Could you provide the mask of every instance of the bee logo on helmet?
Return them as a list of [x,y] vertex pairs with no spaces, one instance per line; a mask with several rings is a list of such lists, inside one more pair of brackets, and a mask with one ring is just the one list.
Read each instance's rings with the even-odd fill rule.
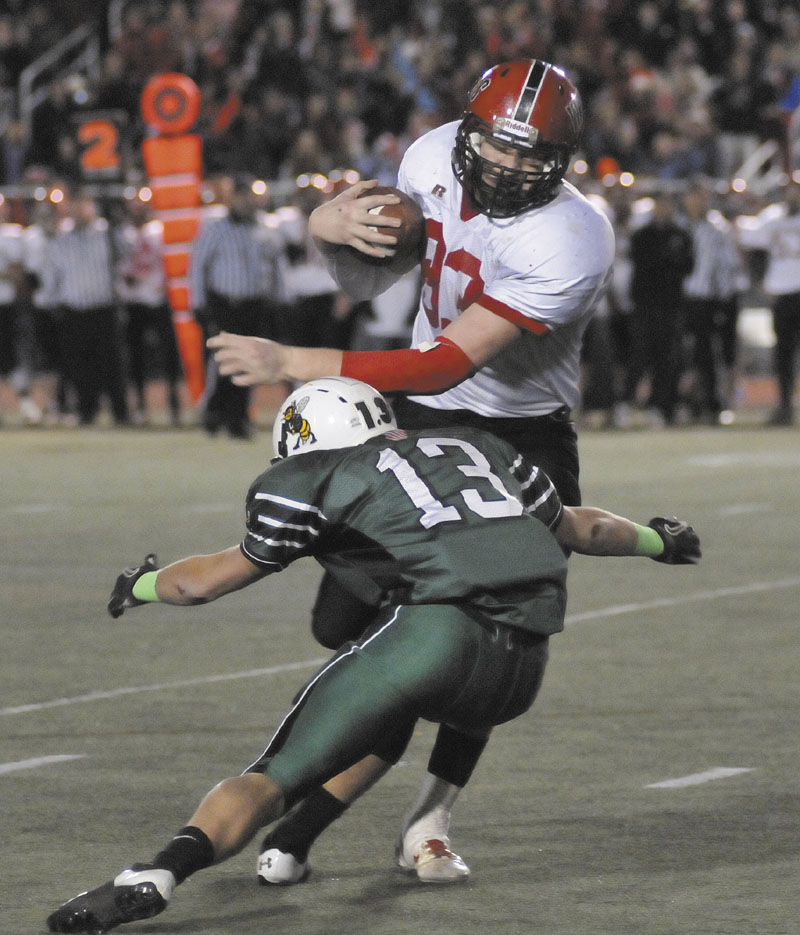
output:
[[301,415],[309,400],[307,395],[296,402],[292,402],[283,410],[281,432],[283,445],[286,446],[286,438],[290,435],[297,435],[295,450],[301,445],[316,443],[316,439],[307,420]]

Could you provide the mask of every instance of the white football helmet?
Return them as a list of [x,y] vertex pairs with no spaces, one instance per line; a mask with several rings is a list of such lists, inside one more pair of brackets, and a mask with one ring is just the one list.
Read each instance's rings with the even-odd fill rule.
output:
[[335,449],[355,446],[397,427],[396,419],[388,403],[381,394],[368,384],[347,377],[328,377],[308,382],[296,389],[286,400],[276,418],[273,429],[273,446],[275,457],[282,458],[319,449]]

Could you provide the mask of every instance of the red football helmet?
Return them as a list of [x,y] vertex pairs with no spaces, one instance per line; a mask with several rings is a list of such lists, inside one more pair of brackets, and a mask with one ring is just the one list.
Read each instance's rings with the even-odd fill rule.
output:
[[[497,65],[485,72],[473,87],[457,135],[452,160],[455,174],[479,211],[489,217],[508,218],[545,204],[556,196],[571,157],[577,148],[583,126],[583,111],[578,91],[561,69],[540,60],[521,60]],[[502,166],[481,156],[482,137],[504,149],[511,147],[523,156],[541,163],[541,167],[533,169]]]

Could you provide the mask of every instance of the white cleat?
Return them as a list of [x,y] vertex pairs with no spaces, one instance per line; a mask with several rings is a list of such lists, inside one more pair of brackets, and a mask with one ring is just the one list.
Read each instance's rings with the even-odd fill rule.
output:
[[396,862],[402,869],[415,872],[420,881],[426,883],[454,883],[466,881],[471,871],[462,858],[450,850],[448,837],[441,839],[435,838],[419,841],[412,846],[401,837],[397,844],[395,856]]
[[271,848],[262,852],[258,857],[257,870],[258,879],[260,884],[287,885],[297,884],[306,880],[310,872],[310,864],[308,860],[301,862],[291,854],[282,852],[276,848]]

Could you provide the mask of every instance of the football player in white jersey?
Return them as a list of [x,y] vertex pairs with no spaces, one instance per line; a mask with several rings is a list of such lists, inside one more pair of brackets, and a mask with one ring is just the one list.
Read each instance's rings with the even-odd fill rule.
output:
[[796,362],[797,349],[800,344],[800,173],[795,172],[787,181],[783,189],[783,203],[768,206],[757,218],[740,219],[739,242],[745,248],[766,250],[767,264],[764,274],[763,291],[771,298],[773,324],[776,340],[774,351],[774,368],[778,386],[779,402],[768,423],[775,426],[793,425],[795,421],[794,399],[796,384]]
[[[579,401],[579,365],[582,335],[609,280],[614,254],[614,233],[605,215],[563,178],[579,142],[583,120],[579,92],[561,69],[536,59],[498,64],[484,73],[472,88],[463,117],[429,132],[409,147],[400,167],[397,186],[418,201],[426,220],[427,243],[422,261],[422,290],[410,350],[358,352],[293,347],[224,332],[210,340],[220,372],[241,385],[305,380],[337,374],[360,379],[385,392],[404,393],[393,403],[403,427],[466,425],[490,430],[536,461],[552,479],[564,503],[580,505],[577,439],[570,413]],[[427,882],[451,882],[468,877],[469,867],[449,848],[450,809],[485,746],[488,735],[467,737],[442,725],[418,802],[405,818],[396,860]],[[366,263],[364,257],[385,257],[396,241],[391,232],[400,222],[370,211],[397,198],[368,194],[375,180],[357,183],[313,212],[308,223],[342,290],[359,300],[379,294],[406,272],[408,263]],[[263,845],[258,874],[267,882],[297,882],[307,876],[309,844],[403,751],[386,749],[312,795],[269,834]],[[314,605],[313,633],[322,644],[333,648],[359,635],[373,616],[374,604],[363,582],[352,581],[353,596],[326,576]]]

